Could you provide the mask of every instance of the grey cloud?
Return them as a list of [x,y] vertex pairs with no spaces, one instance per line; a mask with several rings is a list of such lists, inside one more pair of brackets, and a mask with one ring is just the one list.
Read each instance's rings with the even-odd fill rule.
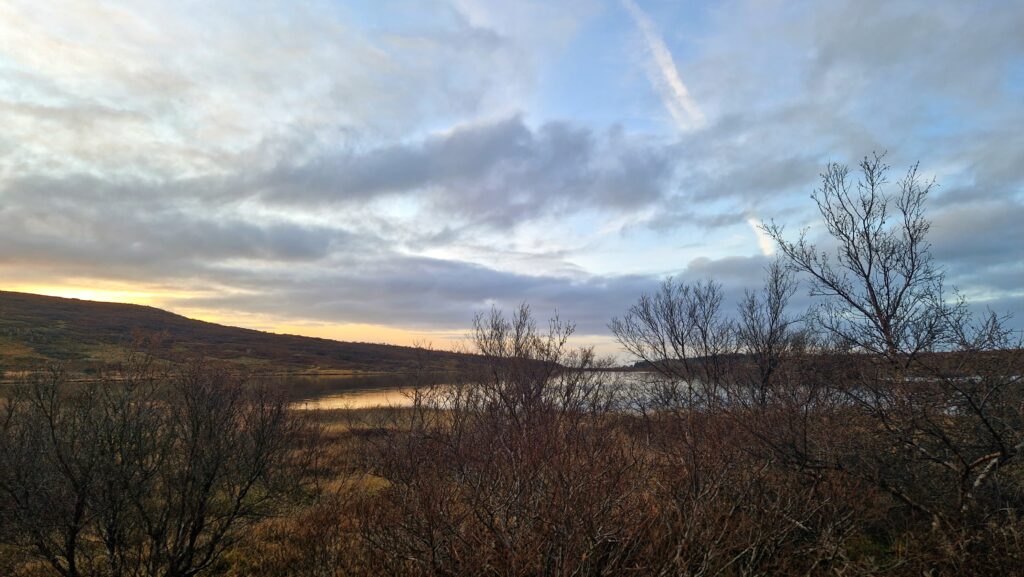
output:
[[280,167],[256,183],[267,202],[290,204],[317,203],[355,203],[386,195],[414,194],[429,201],[437,213],[463,218],[472,223],[507,228],[535,216],[569,211],[602,210],[636,211],[662,199],[674,169],[673,147],[634,141],[614,130],[602,135],[566,123],[548,122],[533,131],[519,116],[488,124],[465,127],[418,143],[389,146],[365,151],[348,151],[326,155],[304,164]]
[[656,280],[646,276],[598,277],[581,280],[554,276],[533,276],[499,271],[463,262],[390,254],[374,259],[304,274],[300,271],[254,274],[250,271],[238,271],[232,282],[235,286],[262,288],[260,295],[233,295],[181,301],[182,305],[260,312],[287,316],[339,322],[362,322],[422,328],[454,328],[467,326],[473,314],[494,305],[508,309],[522,302],[529,302],[541,315],[558,311],[562,317],[576,323],[583,334],[601,334],[610,317],[655,284]]
[[530,154],[529,146],[532,135],[517,117],[496,124],[460,129],[447,136],[432,138],[418,144],[388,146],[364,152],[349,151],[321,157],[299,166],[282,166],[265,177],[265,197],[274,201],[293,203],[320,201],[350,202],[388,193],[400,193],[415,189],[484,177],[499,164],[521,162]]
[[[215,213],[245,203],[309,213],[325,208],[360,212],[381,198],[414,198],[421,206],[420,220],[443,219],[449,241],[468,227],[507,230],[536,218],[594,211],[608,215],[639,212],[665,201],[678,159],[674,145],[627,135],[617,128],[600,133],[567,123],[551,122],[532,129],[518,115],[497,122],[467,126],[417,142],[394,144],[361,150],[350,149],[299,156],[299,161],[261,170],[257,161],[247,170],[218,175],[152,179],[135,176],[100,176],[82,172],[62,175],[29,174],[7,178],[1,192],[8,204],[31,207],[41,195],[49,200],[34,210],[78,212],[89,206],[114,206],[125,213],[128,222],[156,211],[191,213]],[[379,222],[379,228],[393,228],[389,222]]]
[[1024,24],[1024,8],[1009,2],[932,2],[925,8],[914,2],[862,1],[854,0],[789,6],[744,1],[715,14],[715,32],[702,38],[702,52],[681,72],[699,97],[720,111],[706,129],[689,134],[683,141],[681,197],[696,200],[728,199],[739,211],[777,206],[779,198],[807,197],[823,164],[830,159],[854,163],[864,154],[888,149],[897,169],[919,160],[926,171],[954,166],[975,185],[957,188],[957,194],[940,195],[941,202],[953,202],[960,193],[991,195],[1021,190],[1021,164],[1013,157],[1021,144],[1019,132],[1009,128],[1024,122],[1019,92],[1009,88],[1010,77],[1021,72],[1020,54],[1024,41],[1016,31]]
[[732,226],[745,223],[751,216],[751,212],[735,212],[709,213],[699,212],[692,208],[692,204],[683,200],[680,204],[690,205],[690,208],[676,208],[660,211],[653,217],[643,222],[644,226],[653,230],[667,232],[684,226],[702,229],[711,229]]
[[[50,267],[80,274],[119,270],[127,271],[139,280],[185,276],[215,265],[220,261],[234,259],[272,262],[299,262],[323,259],[336,250],[364,250],[347,231],[284,221],[263,221],[235,212],[208,207],[204,210],[191,210],[173,197],[149,196],[150,190],[111,188],[85,188],[78,194],[63,194],[34,181],[21,188],[16,181],[0,189],[0,262]],[[134,190],[136,197],[128,198],[129,190]],[[79,184],[91,182],[84,178]]]
[[493,101],[491,93],[504,93],[522,81],[509,72],[498,81],[491,68],[513,62],[520,49],[493,31],[472,25],[446,2],[420,3],[420,9],[433,17],[420,19],[416,27],[381,28],[373,35],[355,25],[351,9],[336,3],[313,0],[281,4],[224,1],[191,8],[142,0],[123,5],[63,5],[51,10],[30,2],[13,2],[0,21],[0,34],[8,41],[0,52],[5,64],[0,79],[0,119],[7,135],[20,142],[13,166],[44,162],[50,170],[76,171],[88,166],[113,174],[128,168],[151,177],[175,177],[182,174],[207,175],[246,168],[247,152],[265,142],[300,135],[305,142],[316,132],[332,141],[340,129],[376,138],[399,139],[429,123],[450,122],[476,113]]
[[[474,313],[486,310],[492,305],[507,309],[527,301],[541,316],[557,312],[562,318],[576,323],[581,334],[604,334],[611,318],[622,314],[643,294],[656,290],[662,279],[652,275],[590,276],[582,278],[551,275],[529,275],[498,271],[470,263],[383,253],[374,259],[342,263],[328,271],[321,269],[305,274],[300,270],[284,273],[254,273],[250,271],[234,271],[233,286],[256,289],[263,286],[262,294],[237,294],[181,301],[182,305],[259,312],[329,321],[381,323],[422,328],[454,328],[467,326]],[[694,282],[712,279],[722,284],[727,298],[728,313],[746,290],[760,288],[768,258],[756,256],[719,259],[696,259],[675,275],[681,281]],[[803,293],[795,299],[796,306],[805,306],[808,302]]]
[[1024,24],[1024,11],[1002,0],[974,2],[934,2],[925,7],[913,2],[892,2],[875,0],[822,4],[811,20],[811,34],[815,45],[810,81],[820,85],[827,78],[842,75],[851,82],[883,84],[889,89],[884,97],[891,97],[894,90],[936,90],[953,97],[971,99],[976,105],[990,105],[999,99],[1007,68],[1024,47],[1024,41],[1018,32]]
[[945,266],[949,283],[968,294],[986,298],[985,305],[1000,313],[1015,313],[1015,326],[1024,326],[1024,259],[1021,255],[1022,236],[1021,225],[1024,220],[1024,203],[1012,196],[970,203],[962,203],[946,206],[935,215],[930,235],[937,260]]
[[934,214],[930,238],[934,245],[937,258],[943,261],[965,265],[992,265],[1020,260],[1021,242],[1024,238],[1021,227],[1024,222],[1024,203],[1011,197],[963,205],[950,206]]

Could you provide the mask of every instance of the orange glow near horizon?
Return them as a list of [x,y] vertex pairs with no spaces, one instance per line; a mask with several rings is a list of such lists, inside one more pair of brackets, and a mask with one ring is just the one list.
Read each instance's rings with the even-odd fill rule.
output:
[[173,312],[195,319],[220,324],[254,329],[274,333],[307,336],[342,341],[376,343],[393,345],[426,347],[442,350],[456,349],[464,339],[465,331],[426,331],[364,323],[334,323],[296,319],[278,318],[271,316],[230,311],[223,312],[200,309],[180,309]]
[[[296,335],[334,340],[432,348],[438,350],[467,350],[469,344],[466,337],[469,331],[469,324],[463,328],[456,327],[446,330],[425,330],[366,323],[331,322],[233,310],[223,310],[188,306],[188,300],[216,294],[212,291],[190,291],[170,289],[162,286],[132,285],[90,279],[86,282],[69,282],[65,284],[16,284],[0,287],[0,290],[103,302],[113,302],[151,306],[197,320],[273,333]],[[610,336],[578,334],[571,339],[574,346],[593,346],[599,354],[616,356],[620,352]]]
[[[418,346],[446,350],[456,349],[463,340],[465,330],[417,330],[365,323],[335,323],[229,310],[217,310],[179,305],[205,293],[172,290],[162,287],[134,286],[90,281],[88,286],[77,284],[42,285],[30,284],[4,286],[2,290],[82,300],[143,305],[156,307],[197,320],[281,334],[288,334],[344,341],[365,342],[407,346]],[[172,300],[179,304],[173,306],[168,304]]]
[[179,295],[166,291],[158,291],[123,288],[110,288],[55,285],[16,285],[3,287],[6,291],[28,293],[49,296],[103,302],[114,302],[155,306],[161,299]]

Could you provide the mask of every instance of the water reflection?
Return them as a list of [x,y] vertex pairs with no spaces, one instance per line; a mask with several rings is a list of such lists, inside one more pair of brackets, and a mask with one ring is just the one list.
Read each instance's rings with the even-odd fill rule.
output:
[[412,406],[411,389],[395,389],[391,390],[377,390],[353,391],[297,401],[292,405],[296,408],[308,410],[357,409],[384,407],[407,407]]
[[308,377],[291,378],[288,383],[293,400],[293,408],[312,410],[323,409],[356,409],[380,407],[407,407],[412,405],[411,394],[415,387],[445,382],[451,379],[451,375],[437,374],[430,375],[394,374],[381,374],[377,375]]
[[[457,374],[386,374],[355,376],[296,377],[288,381],[294,408],[307,410],[358,409],[385,407],[403,408],[413,406],[412,394],[417,386],[448,384],[458,381]],[[628,411],[636,396],[650,397],[652,392],[644,391],[642,385],[653,375],[637,372],[610,372],[599,375],[599,381],[610,405]]]

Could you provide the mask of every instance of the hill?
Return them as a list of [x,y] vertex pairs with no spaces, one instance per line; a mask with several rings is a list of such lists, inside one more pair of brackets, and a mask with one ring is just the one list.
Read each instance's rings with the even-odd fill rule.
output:
[[403,372],[425,367],[431,370],[455,370],[472,361],[472,356],[454,353],[380,344],[345,342],[318,338],[277,334],[199,321],[149,306],[91,301],[0,291],[0,371],[21,371],[34,369],[54,361],[66,362],[74,372],[89,373],[118,358],[141,337],[163,336],[152,351],[159,357],[171,360],[196,355],[256,369],[278,372],[337,373],[348,372]]

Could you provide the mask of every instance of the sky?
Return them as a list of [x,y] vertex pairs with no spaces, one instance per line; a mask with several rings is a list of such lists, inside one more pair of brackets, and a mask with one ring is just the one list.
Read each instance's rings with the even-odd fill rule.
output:
[[528,302],[541,318],[556,313],[576,323],[579,340],[615,352],[606,324],[666,277],[719,280],[730,294],[757,285],[773,250],[756,225],[773,219],[815,237],[823,231],[810,196],[827,161],[854,163],[874,151],[887,151],[894,181],[911,163],[939,183],[928,203],[933,251],[952,284],[979,307],[1024,315],[1024,1],[567,0],[166,1],[8,0],[0,4],[0,289],[147,304],[206,320],[273,331],[360,341],[446,345],[463,335],[476,312]]

